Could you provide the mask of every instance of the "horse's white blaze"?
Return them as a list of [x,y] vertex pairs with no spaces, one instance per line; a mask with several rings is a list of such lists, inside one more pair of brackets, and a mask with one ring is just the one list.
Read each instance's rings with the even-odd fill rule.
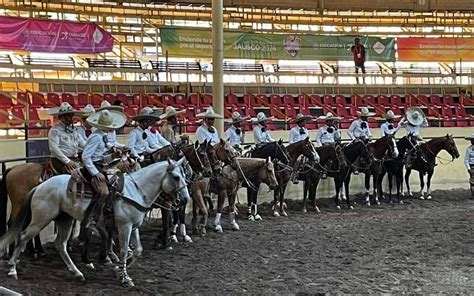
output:
[[393,155],[392,154],[393,158],[397,158],[399,156],[399,152],[398,148],[396,144],[396,142],[394,138],[391,139],[394,148]]

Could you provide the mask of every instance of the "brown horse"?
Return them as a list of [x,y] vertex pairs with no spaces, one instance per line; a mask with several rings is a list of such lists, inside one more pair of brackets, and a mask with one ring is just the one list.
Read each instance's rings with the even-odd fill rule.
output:
[[275,189],[278,185],[275,175],[274,166],[270,159],[253,159],[237,157],[233,159],[233,163],[224,167],[216,182],[211,187],[211,192],[218,195],[218,203],[216,216],[214,222],[214,230],[218,232],[223,232],[221,221],[221,217],[225,200],[228,199],[229,217],[231,226],[233,230],[241,230],[235,219],[235,203],[238,189],[239,189],[242,183],[250,183],[250,180],[258,180],[259,183],[263,182],[268,185],[271,190]]
[[323,172],[327,172],[331,171],[332,164],[337,162],[338,164],[342,164],[344,161],[344,156],[340,145],[326,145],[315,149],[320,157],[320,160],[318,164],[306,164],[304,168],[304,172],[300,174],[304,182],[303,213],[307,213],[307,199],[309,198],[312,202],[312,206],[316,212],[320,212],[319,208],[316,204],[316,197],[317,187],[321,178]]
[[[416,158],[413,163],[411,168],[406,168],[405,181],[407,188],[407,195],[413,196],[410,190],[409,182],[409,178],[412,170],[416,170],[419,172],[420,184],[420,199],[430,199],[432,198],[430,189],[431,181],[434,171],[434,167],[436,166],[436,160],[438,154],[442,149],[449,153],[453,160],[460,156],[452,135],[446,135],[446,136],[435,138],[425,143],[419,144]],[[427,172],[427,185],[426,198],[423,192],[424,186],[424,176]]]

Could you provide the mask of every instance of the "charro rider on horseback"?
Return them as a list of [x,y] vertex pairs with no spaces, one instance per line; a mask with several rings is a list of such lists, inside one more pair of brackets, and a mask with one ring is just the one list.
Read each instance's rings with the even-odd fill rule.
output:
[[[319,120],[325,120],[325,125],[319,128],[318,132],[316,134],[316,142],[317,146],[335,145],[335,143],[340,141],[342,136],[340,131],[338,128],[338,122],[340,119],[340,117],[334,116],[331,112],[327,112],[326,116],[319,116]],[[324,169],[321,176],[322,179],[327,179],[327,174]]]
[[387,121],[380,126],[381,137],[384,137],[385,135],[394,134],[402,127],[401,123],[395,126],[394,122],[393,122],[395,118],[399,118],[400,116],[399,115],[395,115],[393,111],[392,110],[388,110],[384,116],[385,120]]
[[204,123],[197,129],[196,133],[197,139],[201,145],[207,139],[213,146],[219,142],[219,136],[217,130],[214,126],[215,119],[221,119],[224,117],[219,114],[215,113],[212,107],[208,107],[206,111],[202,113],[196,115],[197,118],[204,119]]
[[408,137],[411,135],[410,139],[413,145],[413,149],[409,150],[406,156],[405,164],[407,168],[411,168],[413,162],[417,156],[417,151],[419,146],[419,142],[423,140],[420,133],[420,127],[427,127],[428,123],[426,118],[422,110],[418,108],[411,107],[407,112],[404,118],[400,121],[399,126],[404,127],[407,132]]
[[259,146],[261,144],[271,143],[276,141],[271,137],[271,136],[267,128],[267,124],[266,123],[267,121],[272,119],[272,117],[266,117],[266,116],[263,112],[259,112],[256,119],[258,124],[255,126],[253,130],[255,145]]
[[245,133],[243,129],[241,127],[241,123],[249,118],[248,116],[243,118],[239,112],[233,112],[232,115],[232,120],[231,124],[232,124],[225,132],[225,138],[230,144],[232,146],[238,151],[241,152],[241,146],[245,141]]
[[469,181],[471,190],[471,198],[474,198],[474,134],[473,134],[469,137],[464,138],[469,141],[470,141],[471,145],[467,147],[465,155],[465,161],[464,159],[465,166],[469,173],[470,177]]
[[[290,129],[289,138],[289,144],[291,144],[304,140],[309,137],[309,131],[305,126],[306,122],[312,120],[312,116],[306,116],[300,113],[293,121],[297,125]],[[294,165],[294,169],[292,174],[291,179],[294,184],[298,184],[299,171],[304,164],[304,161],[302,160],[303,156],[300,156],[296,161]]]
[[[369,142],[372,138],[372,136],[369,125],[367,120],[369,116],[373,116],[376,114],[369,111],[367,107],[362,107],[360,111],[356,111],[359,118],[353,121],[347,132],[348,132],[349,138],[354,141],[360,141]],[[360,163],[360,159],[357,159],[353,165],[353,172],[355,176],[359,174],[358,168]]]
[[95,113],[95,109],[94,108],[91,104],[87,104],[82,110],[81,108],[81,123],[76,128],[79,135],[82,141],[86,142],[88,137],[91,133],[91,126],[86,122],[87,117]]
[[85,168],[84,172],[86,180],[89,180],[95,192],[96,198],[92,200],[85,213],[84,218],[81,224],[82,229],[88,228],[90,223],[91,218],[95,220],[99,218],[105,204],[109,195],[108,183],[105,170],[105,166],[112,160],[112,155],[104,155],[107,145],[107,134],[111,131],[120,128],[126,124],[126,117],[122,112],[113,110],[104,110],[95,113],[87,118],[87,123],[96,129],[88,139],[82,155],[82,161]]
[[73,124],[73,117],[81,114],[81,112],[73,109],[69,103],[63,102],[60,107],[56,107],[48,110],[48,114],[55,116],[57,116],[60,122],[53,126],[48,133],[49,147],[51,154],[51,164],[56,174],[69,174],[74,170],[80,167],[79,150],[84,147],[85,141],[81,139],[77,130]]
[[[177,118],[176,116],[185,112],[187,110],[183,110],[177,111],[174,107],[170,106],[166,106],[165,113],[160,116],[161,121],[166,119],[166,123],[161,127],[161,135],[172,144],[181,144],[179,143],[183,141],[183,136],[181,137],[181,141],[176,140],[176,135],[177,131],[176,130],[178,126],[177,123]],[[186,140],[189,137],[185,136]]]
[[[116,130],[111,130],[107,132],[107,148],[109,149],[114,148],[119,149],[123,149],[127,146],[121,143],[117,142]],[[121,112],[123,112],[124,108],[120,106],[115,105],[111,105],[108,101],[104,100],[101,104],[100,108],[99,108],[95,111],[98,112],[105,110],[113,110]]]

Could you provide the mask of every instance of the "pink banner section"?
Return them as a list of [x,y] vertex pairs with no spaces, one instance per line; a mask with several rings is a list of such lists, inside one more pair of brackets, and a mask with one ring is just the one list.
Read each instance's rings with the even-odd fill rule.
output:
[[0,16],[0,49],[23,50],[42,52],[67,53],[77,53],[86,54],[108,52],[112,50],[114,41],[112,35],[94,23],[85,23],[65,21],[30,19]]

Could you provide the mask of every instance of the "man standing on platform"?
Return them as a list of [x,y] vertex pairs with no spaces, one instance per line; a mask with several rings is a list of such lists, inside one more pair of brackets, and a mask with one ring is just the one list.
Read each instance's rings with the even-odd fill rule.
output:
[[[361,70],[363,75],[364,75],[363,79],[363,83],[365,83],[365,75],[366,71],[365,69],[366,51],[365,47],[360,43],[360,38],[356,37],[354,41],[356,43],[351,47],[351,51],[353,55],[353,58],[355,66],[355,73],[358,74],[359,72],[359,67]],[[357,75],[356,80],[357,80],[357,84],[359,84],[359,78]]]

